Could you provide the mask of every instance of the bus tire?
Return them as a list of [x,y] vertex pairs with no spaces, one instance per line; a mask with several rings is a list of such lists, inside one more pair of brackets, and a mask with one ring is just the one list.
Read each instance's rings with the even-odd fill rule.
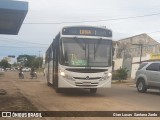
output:
[[90,88],[90,93],[96,93],[97,92],[97,88]]
[[56,91],[56,93],[60,93],[62,91],[60,90],[62,89],[58,88],[58,79],[56,79],[55,82],[54,87]]

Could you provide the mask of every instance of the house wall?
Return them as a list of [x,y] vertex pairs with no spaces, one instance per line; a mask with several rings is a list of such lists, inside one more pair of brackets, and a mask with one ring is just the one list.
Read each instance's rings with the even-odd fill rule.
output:
[[142,44],[142,56],[147,56],[145,55],[153,53],[155,54],[159,54],[160,52],[160,44],[156,41],[146,34],[139,34],[141,35],[134,36],[124,39],[119,40],[114,44],[115,52],[114,58],[123,58],[123,56],[125,53],[129,53],[132,57],[136,57],[140,56],[140,53],[141,49],[140,45],[133,45],[136,44]]
[[120,68],[121,66],[122,68],[123,59],[121,58],[117,59],[114,59],[115,64],[114,65],[114,70],[116,70]]
[[[139,63],[135,64],[132,64],[131,77],[132,80],[133,78],[134,80],[135,76],[137,69],[138,71]],[[133,57],[133,59],[132,63],[137,62],[141,61],[140,60],[140,57]],[[148,55],[146,56],[141,58],[142,61],[147,60],[151,59],[150,58],[150,55]]]
[[[135,78],[136,71],[138,70],[139,64],[140,63],[135,63],[137,64],[132,64],[131,74],[130,78],[133,79]],[[124,59],[115,59],[114,61],[115,63],[114,70],[116,70],[120,68],[121,66],[122,68],[123,60]],[[139,62],[140,62],[140,57],[133,57],[132,59],[132,63]],[[146,56],[141,58],[142,61],[147,60],[151,59],[150,58],[150,55],[149,54],[147,55]]]

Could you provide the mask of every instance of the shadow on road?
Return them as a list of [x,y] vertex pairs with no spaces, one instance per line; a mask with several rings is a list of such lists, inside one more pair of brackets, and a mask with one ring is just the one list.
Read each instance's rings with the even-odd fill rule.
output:
[[104,95],[97,93],[99,92],[95,93],[90,93],[89,89],[85,89],[75,88],[77,89],[73,88],[64,88],[66,89],[62,89],[61,94],[63,94],[65,96],[72,96],[85,97],[83,96],[92,97],[100,97]]
[[160,91],[156,91],[155,89],[155,91],[151,90],[149,90],[145,93],[147,94],[154,95],[160,95]]

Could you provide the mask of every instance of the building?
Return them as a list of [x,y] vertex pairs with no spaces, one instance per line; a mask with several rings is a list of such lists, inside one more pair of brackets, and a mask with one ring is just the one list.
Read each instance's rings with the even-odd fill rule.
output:
[[142,62],[146,60],[154,59],[157,57],[155,56],[160,56],[160,44],[156,41],[146,34],[141,34],[139,35],[133,36],[128,38],[122,39],[114,42],[115,53],[113,59],[114,57],[115,66],[115,70],[121,67],[123,68],[127,68],[129,70],[128,75],[129,77],[133,78],[135,77],[135,73],[139,66],[140,61],[142,61]]
[[156,41],[146,34],[141,34],[139,35],[138,35],[127,38],[116,41],[115,46],[115,50],[116,52],[114,57],[117,58],[122,58],[125,56],[123,55],[129,54],[133,57],[137,57],[140,56],[140,48],[141,50],[140,46],[136,45],[133,44],[140,44],[144,45],[142,47],[142,56],[146,56],[146,55],[151,53],[158,54],[160,53],[160,44]]

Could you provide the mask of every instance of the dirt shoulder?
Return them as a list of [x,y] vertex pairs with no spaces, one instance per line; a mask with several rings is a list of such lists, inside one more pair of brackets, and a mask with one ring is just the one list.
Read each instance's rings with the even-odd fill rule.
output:
[[16,86],[15,87],[13,83],[12,85],[12,81],[15,79],[17,79],[17,77],[16,75],[14,79],[14,77],[9,75],[9,73],[5,72],[0,78],[0,111],[34,111],[38,110],[31,102],[31,101],[26,98],[19,90]]

